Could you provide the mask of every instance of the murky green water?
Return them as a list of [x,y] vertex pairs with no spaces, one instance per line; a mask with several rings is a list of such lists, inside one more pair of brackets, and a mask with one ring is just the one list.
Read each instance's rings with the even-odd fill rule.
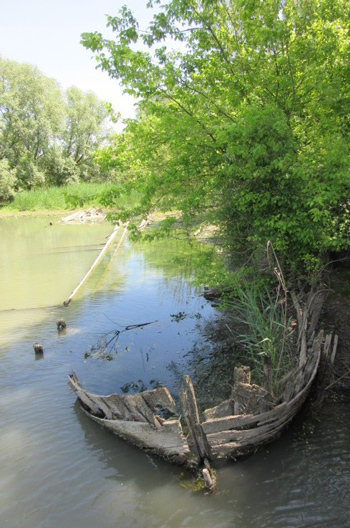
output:
[[[180,243],[156,243],[144,248],[125,243],[113,259],[108,256],[67,309],[61,306],[92,263],[111,228],[107,225],[81,226],[49,225],[49,219],[0,219],[0,373],[1,377],[0,498],[1,526],[32,528],[221,527],[349,527],[350,451],[349,447],[350,415],[347,405],[328,405],[317,419],[309,415],[304,423],[299,419],[282,438],[255,456],[225,466],[218,471],[219,491],[213,496],[194,494],[183,487],[181,471],[128,445],[90,421],[80,410],[66,382],[68,374],[74,369],[88,390],[105,393],[151,386],[164,381],[176,394],[177,388],[176,366],[184,367],[189,350],[204,344],[203,327],[217,314],[188,283],[192,260],[190,251]],[[105,333],[122,329],[127,325],[154,321],[152,325],[120,333],[116,348],[98,353],[91,348]],[[57,336],[56,320],[62,317],[69,323],[66,335]],[[32,344],[37,341],[44,346],[44,358],[35,360]],[[173,258],[187,254],[185,271]]]

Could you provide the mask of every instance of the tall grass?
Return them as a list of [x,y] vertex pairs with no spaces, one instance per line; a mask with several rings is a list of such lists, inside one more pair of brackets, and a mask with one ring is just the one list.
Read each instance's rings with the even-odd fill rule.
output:
[[[11,213],[27,211],[39,212],[42,211],[60,211],[68,209],[72,209],[94,207],[101,207],[100,199],[102,195],[113,190],[117,185],[107,182],[105,183],[83,183],[58,187],[50,187],[21,192],[16,194],[13,202],[0,208],[0,213]],[[134,205],[138,199],[137,193],[133,193],[128,197],[121,191],[119,195],[117,207],[125,208],[131,201]]]
[[234,319],[242,329],[239,339],[246,350],[248,359],[259,381],[262,382],[265,374],[264,367],[268,364],[271,375],[271,393],[278,393],[279,381],[290,368],[293,360],[292,353],[292,337],[294,325],[289,313],[288,300],[289,294],[281,267],[271,242],[267,243],[267,256],[271,267],[278,281],[275,293],[271,294],[271,288],[263,288],[257,283],[246,284],[237,290],[237,297],[233,303]]
[[233,303],[234,314],[233,318],[239,325],[241,330],[238,339],[245,349],[247,354],[247,358],[258,380],[261,381],[264,371],[264,366],[267,360],[272,367],[272,385],[276,387],[279,380],[290,367],[290,356],[291,318],[286,319],[284,300],[277,297],[273,298],[268,290],[263,291],[251,285],[239,291],[238,296]]

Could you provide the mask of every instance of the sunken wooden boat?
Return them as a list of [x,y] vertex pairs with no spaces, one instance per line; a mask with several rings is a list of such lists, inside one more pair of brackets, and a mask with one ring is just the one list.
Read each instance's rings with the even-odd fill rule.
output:
[[232,459],[254,452],[261,446],[277,438],[299,411],[307,397],[318,370],[321,354],[326,342],[330,350],[330,336],[325,337],[322,330],[316,334],[315,330],[322,303],[321,297],[318,302],[314,302],[319,293],[313,293],[312,301],[301,305],[297,297],[293,298],[298,321],[297,354],[297,365],[281,380],[278,398],[272,398],[268,389],[251,383],[250,370],[246,367],[235,368],[233,374],[233,390],[230,398],[217,406],[206,410],[200,416],[192,383],[189,377],[185,377],[178,408],[167,387],[161,387],[131,395],[114,394],[107,396],[96,395],[84,390],[75,374],[69,376],[69,383],[76,394],[85,413],[92,419],[118,436],[137,446],[174,463],[200,468],[224,459]]

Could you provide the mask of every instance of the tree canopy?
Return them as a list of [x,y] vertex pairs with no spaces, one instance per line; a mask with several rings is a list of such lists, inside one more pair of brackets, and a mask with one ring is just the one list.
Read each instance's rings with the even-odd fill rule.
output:
[[57,185],[82,179],[89,179],[97,175],[100,170],[92,156],[93,152],[102,146],[109,132],[108,127],[109,112],[106,104],[98,99],[93,93],[84,93],[77,88],[73,87],[64,92],[55,80],[45,77],[34,65],[22,64],[0,58],[0,199],[9,199],[16,190],[33,188],[47,184]]
[[173,207],[181,211],[183,220],[189,224],[194,217],[205,217],[219,226],[229,248],[249,254],[260,250],[270,239],[289,268],[310,271],[319,267],[326,253],[349,247],[349,151],[350,5],[344,0],[151,0],[147,7],[157,9],[148,28],[141,28],[130,10],[124,6],[118,16],[108,16],[108,26],[115,32],[115,39],[106,39],[98,32],[82,34],[82,44],[95,53],[100,68],[121,82],[125,90],[138,98],[139,115],[116,141],[115,146],[101,154],[102,163],[120,167],[131,183],[144,191],[144,209]]

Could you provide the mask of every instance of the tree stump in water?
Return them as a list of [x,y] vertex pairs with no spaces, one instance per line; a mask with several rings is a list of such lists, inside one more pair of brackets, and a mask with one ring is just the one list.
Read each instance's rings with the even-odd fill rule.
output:
[[35,358],[38,359],[43,357],[44,351],[42,345],[38,343],[34,343],[33,346],[33,347],[35,354]]
[[66,328],[67,325],[65,320],[61,319],[58,319],[57,322],[57,329],[59,332]]

